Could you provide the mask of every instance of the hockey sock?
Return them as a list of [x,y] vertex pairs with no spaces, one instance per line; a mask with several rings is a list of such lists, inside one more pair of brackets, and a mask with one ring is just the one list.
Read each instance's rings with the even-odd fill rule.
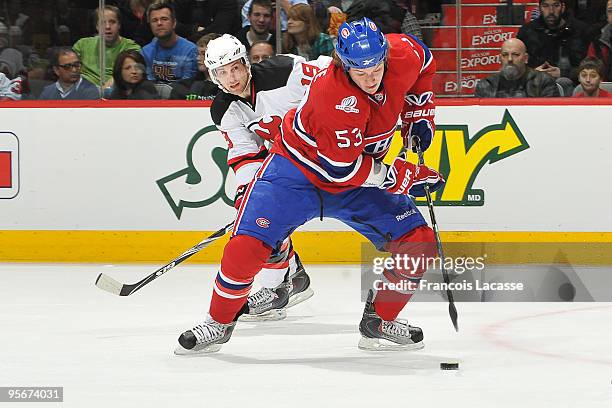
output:
[[257,275],[257,281],[262,287],[269,288],[275,288],[282,283],[290,265],[290,260],[293,260],[295,266],[294,253],[289,237],[283,243],[279,249],[274,251],[261,270]]
[[420,226],[387,245],[387,249],[397,261],[394,269],[385,271],[381,280],[385,283],[392,283],[396,285],[395,290],[386,289],[378,290],[374,302],[375,311],[382,319],[390,321],[396,319],[398,315],[418,288],[419,282],[427,268],[427,261],[436,255],[435,238],[432,229],[427,226]]
[[238,313],[245,303],[255,276],[270,256],[272,249],[261,241],[255,238],[245,235],[239,235],[232,238],[225,247],[220,269],[216,278],[209,312],[212,318],[219,323],[227,324],[233,321]]

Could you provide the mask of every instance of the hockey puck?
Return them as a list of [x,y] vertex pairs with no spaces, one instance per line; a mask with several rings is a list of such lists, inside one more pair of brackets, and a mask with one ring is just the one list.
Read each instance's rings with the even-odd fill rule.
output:
[[453,362],[455,363],[447,362],[444,362],[440,363],[440,369],[443,370],[458,370],[459,368],[459,363]]

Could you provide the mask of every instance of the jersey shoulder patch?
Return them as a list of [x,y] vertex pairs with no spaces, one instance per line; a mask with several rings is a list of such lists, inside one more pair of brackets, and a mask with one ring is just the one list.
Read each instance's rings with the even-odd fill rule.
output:
[[287,55],[277,55],[277,56],[264,60],[257,64],[252,65],[251,69],[256,92],[271,90],[283,87],[287,85],[288,79],[294,67],[295,58]]
[[226,93],[227,92],[220,91],[214,99],[211,106],[211,115],[212,119],[216,126],[220,126],[223,117],[229,108],[232,102],[236,101],[240,99],[238,96]]

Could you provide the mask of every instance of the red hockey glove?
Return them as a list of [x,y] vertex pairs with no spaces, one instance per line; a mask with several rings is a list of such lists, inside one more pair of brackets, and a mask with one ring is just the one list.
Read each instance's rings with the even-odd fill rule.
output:
[[436,171],[424,165],[416,165],[405,161],[406,153],[401,153],[388,168],[386,178],[379,188],[384,189],[394,194],[412,195],[416,197],[425,196],[425,186],[429,186],[430,192],[438,190],[445,182],[442,176]]
[[435,118],[435,105],[432,92],[426,92],[420,95],[414,94],[409,94],[405,96],[405,104],[402,113],[401,119],[402,123],[401,132],[405,146],[411,146],[412,137],[417,136],[420,138],[422,151],[425,151],[431,144],[435,131],[434,116]]

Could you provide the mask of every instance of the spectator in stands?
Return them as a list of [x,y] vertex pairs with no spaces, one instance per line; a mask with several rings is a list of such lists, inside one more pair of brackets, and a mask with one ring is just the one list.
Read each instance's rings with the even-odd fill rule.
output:
[[324,3],[319,0],[309,0],[309,4],[313,10],[315,17],[322,32],[327,33],[330,21],[330,13],[328,9]]
[[181,35],[195,42],[202,36],[209,33],[236,33],[240,28],[240,22],[238,12],[238,8],[236,0],[175,0],[174,3],[178,22],[177,27],[177,32]]
[[409,34],[413,35],[422,41],[423,37],[422,31],[417,19],[410,11],[406,11],[404,19],[401,26],[401,32],[405,34]]
[[4,48],[9,46],[9,43],[8,28],[1,20],[0,23],[0,50]]
[[248,15],[248,19],[250,24],[242,28],[236,35],[236,36],[245,46],[248,52],[255,42],[266,41],[273,45],[275,44],[276,36],[270,31],[272,22],[273,12],[272,5],[270,0],[253,0],[250,4]]
[[15,38],[14,34],[10,35],[8,34],[18,28],[17,26],[13,26],[9,29],[0,21],[0,52],[3,52],[5,50],[12,50],[11,55],[12,59],[18,64],[18,70],[22,70],[24,62],[24,58],[23,54],[19,48],[21,48],[14,43]]
[[197,64],[198,66],[198,72],[194,78],[178,81],[172,84],[172,88],[169,99],[186,100],[213,100],[219,91],[219,87],[211,81],[205,62],[205,55],[208,43],[212,40],[222,35],[215,33],[210,33],[201,37],[197,42],[198,52]]
[[121,22],[121,35],[132,39],[142,47],[152,41],[154,37],[147,19],[146,12],[153,0],[123,0],[123,1],[120,7],[122,19]]
[[177,23],[173,7],[167,3],[153,3],[149,8],[147,13],[152,32],[155,37],[152,42],[143,47],[142,52],[146,62],[147,78],[159,83],[171,83],[182,79],[193,78],[197,72],[197,46],[193,43],[176,34],[175,29]]
[[290,53],[302,56],[307,60],[312,60],[316,59],[321,55],[331,56],[334,48],[333,41],[329,35],[322,33],[319,27],[313,11],[309,5],[302,4],[298,4],[291,7],[288,14],[288,22],[287,31],[284,35],[283,42],[283,52]]
[[17,100],[24,99],[29,90],[27,74],[22,62],[22,54],[17,50],[13,48],[4,48],[0,53],[0,100]]
[[59,25],[56,30],[55,37],[56,38],[55,43],[56,46],[69,46],[73,44],[71,30],[68,26],[64,25]]
[[30,46],[24,45],[22,37],[21,28],[17,25],[15,25],[8,27],[0,21],[0,51],[6,48],[16,49],[21,55],[21,63],[27,66],[29,65],[29,61],[32,54],[36,54],[36,59],[38,56]]
[[[565,13],[565,2],[561,0],[540,0],[539,5],[540,15],[537,19],[525,24],[520,28],[517,37],[525,43],[529,54],[529,66],[553,76],[566,91],[572,90],[577,80],[577,70],[580,63],[585,56],[590,42],[589,35],[589,29],[587,25]],[[568,81],[568,77],[572,82]]]
[[[297,4],[309,4],[307,0],[279,0],[281,8],[281,31],[284,32],[287,30],[288,16],[289,11],[291,7]],[[249,24],[248,13],[252,0],[248,0],[244,5],[241,12],[242,20],[242,26],[245,27]],[[275,1],[272,1],[272,7],[275,11],[276,5]]]
[[20,28],[21,34],[25,43],[30,44],[31,42],[31,18],[24,13],[25,9],[21,0],[7,0],[4,8],[0,9],[0,16],[2,17],[4,24],[8,27],[16,26]]
[[[91,10],[87,10],[83,8],[77,8],[68,0],[56,0],[54,5],[51,6],[53,31],[53,45],[71,45],[79,39],[91,34],[91,25],[88,17]],[[60,27],[68,28],[70,39],[64,44],[65,39],[59,40],[59,33],[66,33],[65,29]]]
[[[120,13],[118,7],[106,5],[103,11],[103,22],[99,21],[99,12],[96,8],[95,17],[95,22],[96,28],[99,34],[94,37],[88,37],[82,38],[75,43],[73,47],[82,63],[82,75],[85,79],[93,84],[99,85],[104,88],[108,88],[112,86],[113,79],[113,68],[118,55],[123,51],[132,50],[140,51],[140,46],[130,39],[126,38],[120,36]],[[100,43],[100,38],[104,38],[105,48],[105,70],[103,78],[101,78]]]
[[612,52],[612,0],[608,0],[606,9],[607,17],[607,24],[602,28],[600,37],[590,45],[587,53],[589,57],[596,57],[602,61],[604,65],[603,72],[603,81],[612,81],[612,60],[611,56]]
[[327,8],[328,12],[332,13],[336,12],[341,13],[342,11],[342,7],[343,1],[341,0],[309,0],[309,3],[314,4],[320,4],[326,8]]
[[0,67],[9,79],[14,79],[19,75],[25,72],[25,67],[23,63],[23,57],[22,53],[18,50],[14,48],[4,48],[0,53]]
[[571,9],[575,17],[587,24],[598,31],[602,27],[597,25],[604,21],[601,18],[601,10],[605,10],[607,0],[566,0],[568,4],[565,6],[569,9]]
[[334,6],[328,8],[329,14],[329,20],[327,32],[332,38],[332,39],[337,38],[339,28],[347,19],[347,15],[340,9]]
[[501,51],[501,55],[502,67],[499,73],[494,74],[478,82],[476,86],[475,96],[481,98],[510,98],[533,97],[556,97],[560,96],[559,89],[553,77],[545,73],[533,69],[527,66],[529,58],[525,45],[521,40],[515,39],[509,39],[502,44]]
[[353,2],[349,8],[345,9],[348,21],[354,21],[366,17],[370,18],[380,29],[383,33],[400,33],[402,24],[405,18],[406,9],[400,7],[397,1],[393,0],[361,0]]
[[272,46],[269,42],[265,41],[260,41],[253,43],[249,51],[249,59],[252,64],[258,63],[275,55],[274,50]]
[[15,84],[19,83],[20,99],[27,99],[30,95],[30,85],[28,72],[27,68],[24,64],[24,60],[22,52],[15,48],[9,47],[10,48],[5,48],[0,51],[0,72],[3,72],[7,78],[11,81],[11,88],[17,89]]
[[576,97],[608,97],[612,96],[610,93],[605,90],[600,88],[604,71],[604,66],[601,60],[596,58],[586,57],[581,63],[579,67],[579,79],[581,90],[573,95]]
[[150,99],[159,99],[159,96],[153,83],[145,78],[145,62],[143,57],[138,51],[132,50],[128,50],[122,52],[117,56],[113,70],[114,86],[109,99],[147,100]]
[[97,87],[81,77],[81,63],[76,53],[71,48],[58,48],[52,57],[51,65],[58,78],[57,82],[51,84],[45,87],[40,95],[39,99],[44,100],[91,100],[99,98],[99,91]]
[[[28,14],[32,14],[30,23],[31,31],[30,41],[28,44],[35,52],[37,60],[39,53],[44,55],[44,51],[54,43],[53,40],[55,38],[52,18],[53,12],[51,7],[39,7],[42,5],[33,1],[28,3]],[[32,9],[39,11],[36,13],[29,13]],[[23,40],[24,44],[27,41]]]

